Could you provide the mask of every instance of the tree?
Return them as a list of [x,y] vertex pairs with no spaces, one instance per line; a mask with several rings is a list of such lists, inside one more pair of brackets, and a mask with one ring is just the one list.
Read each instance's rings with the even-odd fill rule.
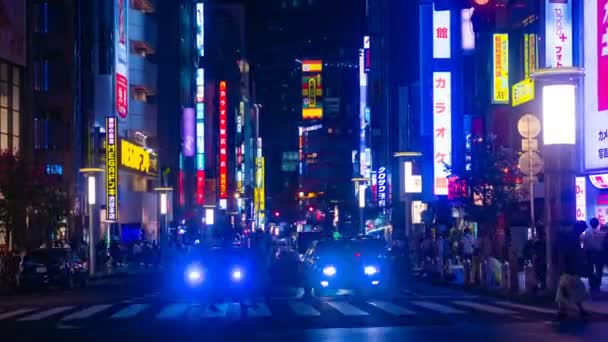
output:
[[8,247],[10,250],[16,241],[20,243],[24,242],[26,209],[30,195],[29,170],[22,158],[18,155],[8,150],[0,152],[0,223],[5,228]]
[[35,217],[40,226],[41,232],[44,236],[43,241],[49,245],[60,224],[66,220],[69,214],[70,203],[68,194],[63,187],[57,175],[47,175],[41,167],[34,168],[32,181],[33,185],[32,194],[32,198],[36,200],[31,202],[30,206]]

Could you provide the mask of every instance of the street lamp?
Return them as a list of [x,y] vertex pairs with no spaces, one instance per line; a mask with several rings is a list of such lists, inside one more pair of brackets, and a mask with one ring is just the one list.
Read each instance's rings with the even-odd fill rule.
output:
[[95,219],[96,193],[96,175],[104,171],[100,168],[94,168],[80,168],[80,173],[84,175],[87,181],[87,190],[88,214],[89,220],[88,229],[89,259],[88,263],[89,267],[89,275],[92,277],[95,273],[96,260],[95,256],[95,240],[94,238],[96,229],[96,225],[99,221],[99,219]]
[[350,180],[355,183],[355,186],[358,190],[358,199],[359,213],[360,229],[360,233],[365,233],[364,211],[365,207],[365,194],[366,184],[372,180],[369,178],[359,177],[355,177]]
[[555,288],[559,272],[553,248],[557,239],[557,234],[560,228],[571,227],[575,220],[576,214],[576,191],[575,187],[576,167],[576,116],[580,81],[584,76],[584,69],[575,67],[554,68],[540,69],[531,75],[541,90],[543,143],[545,204],[545,224],[547,272],[547,286],[551,289]]
[[174,189],[170,187],[158,187],[153,189],[153,190],[159,194],[159,222],[157,236],[157,240],[159,243],[161,252],[166,245],[167,241],[167,232],[168,200],[168,194]]

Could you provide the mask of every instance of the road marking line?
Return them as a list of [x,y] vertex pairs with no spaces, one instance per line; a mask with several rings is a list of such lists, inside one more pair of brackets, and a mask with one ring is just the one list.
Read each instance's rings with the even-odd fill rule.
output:
[[463,314],[466,312],[448,306],[436,303],[424,301],[412,301],[411,303],[413,304],[429,310],[435,311],[444,314]]
[[17,320],[18,321],[32,321],[41,320],[49,317],[69,310],[74,308],[74,306],[60,306],[62,307],[57,307],[45,310],[22,318]]
[[396,316],[408,315],[412,315],[416,313],[414,312],[406,309],[402,307],[388,302],[382,301],[370,301],[369,304],[372,305],[377,308],[384,311]]
[[189,310],[190,306],[190,304],[172,304],[163,309],[160,313],[157,314],[156,318],[159,319],[177,319],[187,311]]
[[134,317],[141,313],[143,311],[150,307],[152,305],[146,304],[132,304],[117,312],[111,316],[109,317],[112,319],[125,319]]
[[33,308],[22,308],[24,309],[19,309],[12,311],[7,312],[3,314],[0,314],[0,320],[1,320],[14,317],[31,312],[35,310],[37,310]]
[[268,307],[265,303],[260,303],[256,305],[247,306],[247,316],[250,317],[268,317],[272,315]]
[[293,312],[298,316],[320,316],[320,312],[317,310],[311,305],[296,301],[289,301],[288,304]]
[[109,304],[100,304],[98,305],[94,305],[69,315],[63,318],[62,321],[66,321],[84,319],[88,318],[96,314],[106,310],[113,306]]
[[499,301],[495,303],[497,304],[514,308],[522,309],[541,313],[550,314],[557,314],[557,310],[555,309],[550,309],[539,307],[514,303],[503,301]]
[[349,316],[367,316],[370,314],[346,302],[330,301],[326,302],[326,303],[344,315]]
[[494,314],[503,315],[512,315],[517,313],[511,310],[505,309],[498,307],[480,303],[465,301],[453,301],[453,303],[459,305],[490,313]]

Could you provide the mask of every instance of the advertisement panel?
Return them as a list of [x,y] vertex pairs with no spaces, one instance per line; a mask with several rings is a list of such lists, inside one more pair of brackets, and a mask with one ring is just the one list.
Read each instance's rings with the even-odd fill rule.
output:
[[363,48],[364,52],[364,69],[365,73],[369,73],[371,69],[371,44],[370,37],[368,36],[364,36],[364,44]]
[[120,166],[125,169],[139,172],[151,176],[156,176],[158,173],[158,159],[156,153],[148,149],[125,139],[120,139]]
[[445,168],[451,164],[451,144],[452,140],[451,113],[451,72],[433,72],[433,129],[434,133],[433,137],[434,155],[434,195],[448,195],[448,177],[451,173]]
[[193,108],[183,108],[182,125],[182,133],[183,145],[182,152],[185,157],[190,157],[194,156],[195,152],[195,116]]
[[433,10],[433,58],[439,59],[442,58],[449,59],[451,56],[451,38],[450,15],[450,11],[447,10],[443,11],[437,11]]
[[129,91],[128,74],[128,4],[127,0],[115,0],[115,81],[115,92],[116,112],[121,119],[126,119],[128,112]]
[[118,221],[118,171],[117,138],[117,126],[116,117],[112,116],[106,118],[106,130],[105,153],[106,160],[105,171],[105,182],[106,204],[106,220],[111,222]]
[[461,47],[463,51],[471,51],[475,50],[475,35],[474,26],[472,21],[472,17],[474,13],[475,7],[467,8],[461,10]]
[[530,74],[534,73],[536,70],[538,65],[537,42],[537,35],[532,33],[525,33],[524,36],[524,79],[530,78]]
[[25,67],[26,61],[26,1],[22,0],[0,0],[0,58]]
[[204,56],[204,3],[200,2],[196,4],[196,44],[198,56]]
[[380,167],[376,173],[377,188],[377,192],[378,208],[386,208],[388,199],[387,196],[388,182],[387,175],[387,171],[386,167]]
[[574,85],[564,84],[546,85],[542,87],[542,100],[543,120],[542,124],[543,130],[543,141],[545,145],[558,144],[575,144],[576,138],[576,111],[575,94],[576,90]]
[[512,90],[512,106],[515,107],[528,102],[534,100],[535,96],[535,85],[533,79],[528,78],[513,85]]
[[228,199],[228,172],[227,161],[228,149],[227,138],[228,140],[227,131],[228,127],[227,126],[227,82],[222,80],[219,84],[219,199]]
[[587,217],[586,216],[586,177],[575,177],[576,195],[576,221],[586,221]]
[[[572,38],[572,0],[546,0],[545,5],[545,67],[550,68],[571,67],[573,55]],[[587,20],[584,24],[587,25]]]
[[583,137],[584,141],[585,169],[589,171],[594,170],[608,169],[608,119],[608,72],[608,0],[585,0],[583,5],[585,26],[584,35],[584,66],[585,70],[584,87],[584,100],[585,104],[584,117],[584,130]]
[[492,103],[499,104],[505,104],[509,103],[509,57],[508,34],[493,34],[493,90]]
[[422,175],[418,175],[414,174],[413,169],[413,162],[407,160],[404,164],[404,191],[406,194],[417,193],[422,193]]
[[321,119],[323,116],[323,104],[322,97],[323,93],[321,72],[302,73],[302,118],[307,120],[312,119]]

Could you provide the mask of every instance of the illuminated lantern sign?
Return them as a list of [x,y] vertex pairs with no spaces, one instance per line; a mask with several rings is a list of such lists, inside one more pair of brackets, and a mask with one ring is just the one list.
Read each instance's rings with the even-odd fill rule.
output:
[[322,75],[321,76],[322,68],[322,61],[302,61],[302,119],[321,119],[323,116],[323,98]]
[[434,149],[434,195],[448,195],[448,180],[447,178],[450,174],[446,167],[451,164],[451,145],[452,139],[451,115],[452,111],[451,106],[451,72],[433,72],[433,129],[434,133],[433,137]]
[[227,138],[227,85],[226,81],[221,81],[219,84],[219,153],[219,195],[220,199],[228,199],[227,160],[228,149]]
[[509,102],[509,57],[508,34],[493,34],[493,93],[492,102],[498,104],[505,104]]
[[[572,44],[572,0],[546,0],[545,7],[545,43],[546,67],[550,68],[571,67],[573,51]],[[587,29],[587,20],[585,20],[585,29]]]
[[117,141],[117,126],[115,117],[106,117],[106,139],[105,143],[106,163],[106,168],[105,172],[106,178],[105,190],[106,194],[106,220],[114,222],[118,220],[118,172]]
[[378,206],[381,208],[386,208],[387,204],[387,191],[388,185],[387,172],[386,167],[380,167],[377,172],[377,190]]
[[127,0],[115,0],[115,58],[115,93],[116,112],[120,118],[125,119],[128,114],[128,100],[129,96],[128,73],[128,45],[128,34],[127,32],[128,24],[127,20],[128,16]]

